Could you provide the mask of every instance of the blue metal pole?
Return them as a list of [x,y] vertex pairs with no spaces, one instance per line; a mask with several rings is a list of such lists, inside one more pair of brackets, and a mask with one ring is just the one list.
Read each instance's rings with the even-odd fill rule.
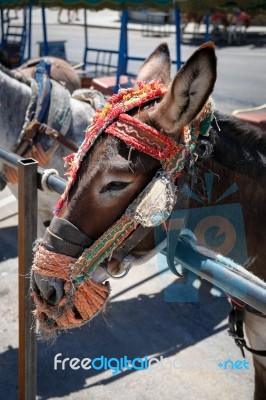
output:
[[128,15],[127,10],[123,9],[122,12],[121,19],[120,40],[119,44],[118,65],[117,70],[116,83],[115,92],[118,92],[119,88],[120,76],[127,73],[128,50],[128,42],[127,29]]
[[31,53],[32,35],[32,0],[30,0],[29,3],[28,14],[29,12],[28,27],[28,59],[32,58],[31,57]]
[[197,245],[194,239],[190,236],[181,236],[177,242],[175,259],[184,267],[204,279],[212,283],[216,286],[223,290],[231,296],[236,298],[265,314],[266,312],[266,283],[262,281],[259,283],[252,279],[251,277],[244,273],[244,268],[236,264],[231,260],[221,256],[214,255],[214,258],[204,254],[204,252],[200,253],[197,249]]
[[128,13],[129,12],[125,11],[126,14],[124,18],[125,18],[124,26],[125,24],[124,31],[124,47],[125,45],[124,52],[124,60],[122,74],[126,74],[127,72],[128,54],[128,26],[127,28],[128,20]]
[[179,70],[180,69],[182,64],[181,57],[181,38],[180,23],[181,25],[180,11],[178,7],[175,7],[175,16],[176,34],[176,58],[177,70]]
[[205,33],[205,41],[209,41],[210,39],[210,34],[209,30],[210,26],[210,13],[207,13],[205,17],[206,30]]
[[1,22],[1,47],[3,46],[4,38],[4,20],[3,9],[0,10]]
[[[18,155],[7,150],[1,147],[0,148],[0,159],[4,160],[6,164],[12,167],[18,168],[18,163],[20,160],[24,160],[23,157],[19,156]],[[50,175],[47,180],[47,182],[49,189],[54,191],[56,193],[61,194],[64,192],[66,185],[66,181],[60,177],[54,175]],[[38,189],[43,190],[44,190],[41,183],[42,179],[42,177],[45,171],[42,167],[38,167]]]
[[23,11],[23,33],[20,46],[20,59],[19,64],[20,64],[24,63],[25,59],[25,55],[26,45],[28,30],[28,8],[25,8]]
[[49,51],[47,37],[46,20],[45,8],[43,5],[41,8],[42,15],[42,19],[43,37],[43,55],[46,56],[48,55]]
[[88,10],[84,9],[84,30],[85,38],[84,36],[85,41],[85,45],[83,61],[83,70],[87,69],[86,68],[87,60],[88,44],[88,40],[87,23],[87,11]]

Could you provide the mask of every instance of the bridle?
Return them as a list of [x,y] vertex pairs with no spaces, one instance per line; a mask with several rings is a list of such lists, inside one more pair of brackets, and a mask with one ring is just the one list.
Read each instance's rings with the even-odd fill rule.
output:
[[[193,153],[196,147],[199,134],[207,136],[213,118],[211,102],[207,101],[202,110],[191,124],[184,127],[179,144],[178,142],[128,114],[132,109],[140,109],[159,100],[165,95],[167,88],[158,81],[153,81],[147,84],[138,82],[138,88],[122,90],[108,100],[103,109],[99,109],[95,114],[92,125],[87,129],[85,139],[78,152],[67,157],[66,161],[70,163],[67,186],[65,191],[56,207],[56,215],[45,235],[42,244],[51,250],[78,257],[72,268],[72,274],[71,279],[80,283],[89,278],[95,276],[95,271],[98,266],[104,266],[111,257],[115,258],[121,263],[125,258],[151,231],[155,227],[161,225],[170,217],[176,202],[176,182],[181,175],[187,161]],[[69,192],[76,180],[82,161],[97,139],[103,133],[115,136],[129,147],[149,155],[160,161],[162,167],[156,174],[152,180],[127,209],[121,217],[99,238],[94,242],[89,238],[84,238],[86,243],[81,245],[79,252],[75,241],[72,248],[67,244],[68,240],[64,235],[69,222],[57,217],[62,207],[67,201]],[[174,266],[169,265],[174,273],[179,275]]]

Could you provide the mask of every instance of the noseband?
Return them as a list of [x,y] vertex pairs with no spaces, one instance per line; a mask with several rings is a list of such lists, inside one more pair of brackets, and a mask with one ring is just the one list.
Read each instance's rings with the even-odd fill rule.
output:
[[84,249],[92,245],[93,240],[83,233],[78,228],[68,221],[64,219],[59,218],[55,216],[52,220],[50,226],[46,230],[42,243],[47,249],[53,251],[57,253],[62,254],[73,257],[78,257],[82,253]]

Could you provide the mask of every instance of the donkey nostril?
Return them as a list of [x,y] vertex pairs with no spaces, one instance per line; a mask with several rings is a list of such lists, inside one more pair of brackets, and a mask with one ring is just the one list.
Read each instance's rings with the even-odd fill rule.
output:
[[47,303],[51,305],[55,305],[59,303],[59,302],[62,298],[64,293],[64,280],[57,278],[46,277],[35,273],[34,275],[35,281],[36,284],[43,298],[45,299]]
[[46,300],[51,304],[56,304],[56,289],[54,287],[50,287],[47,292],[47,296]]

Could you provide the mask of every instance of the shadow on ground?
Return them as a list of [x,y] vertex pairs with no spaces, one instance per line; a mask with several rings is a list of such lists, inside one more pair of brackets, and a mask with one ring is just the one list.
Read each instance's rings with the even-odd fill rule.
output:
[[8,226],[10,227],[5,227],[0,229],[0,244],[1,242],[0,251],[0,262],[4,261],[4,260],[17,257],[18,253],[18,227],[16,226]]
[[[129,374],[134,373],[134,369],[121,372],[116,375],[102,376],[102,370],[73,370],[69,368],[62,370],[54,370],[54,356],[58,353],[62,353],[62,358],[88,358],[92,359],[100,356],[120,358],[126,355],[130,359],[160,354],[165,358],[176,354],[180,351],[224,329],[224,325],[217,330],[216,326],[228,315],[229,305],[226,299],[222,297],[213,297],[210,293],[210,285],[206,282],[201,285],[199,293],[200,301],[195,303],[168,303],[164,301],[164,291],[149,296],[142,294],[133,299],[112,302],[108,311],[104,317],[100,315],[91,322],[80,329],[61,334],[54,344],[45,342],[38,342],[38,394],[42,400],[56,397],[70,396],[73,392],[78,392],[90,387],[100,385],[107,385]],[[0,374],[1,378],[0,391],[2,400],[17,400],[17,349],[10,348],[0,355]]]

